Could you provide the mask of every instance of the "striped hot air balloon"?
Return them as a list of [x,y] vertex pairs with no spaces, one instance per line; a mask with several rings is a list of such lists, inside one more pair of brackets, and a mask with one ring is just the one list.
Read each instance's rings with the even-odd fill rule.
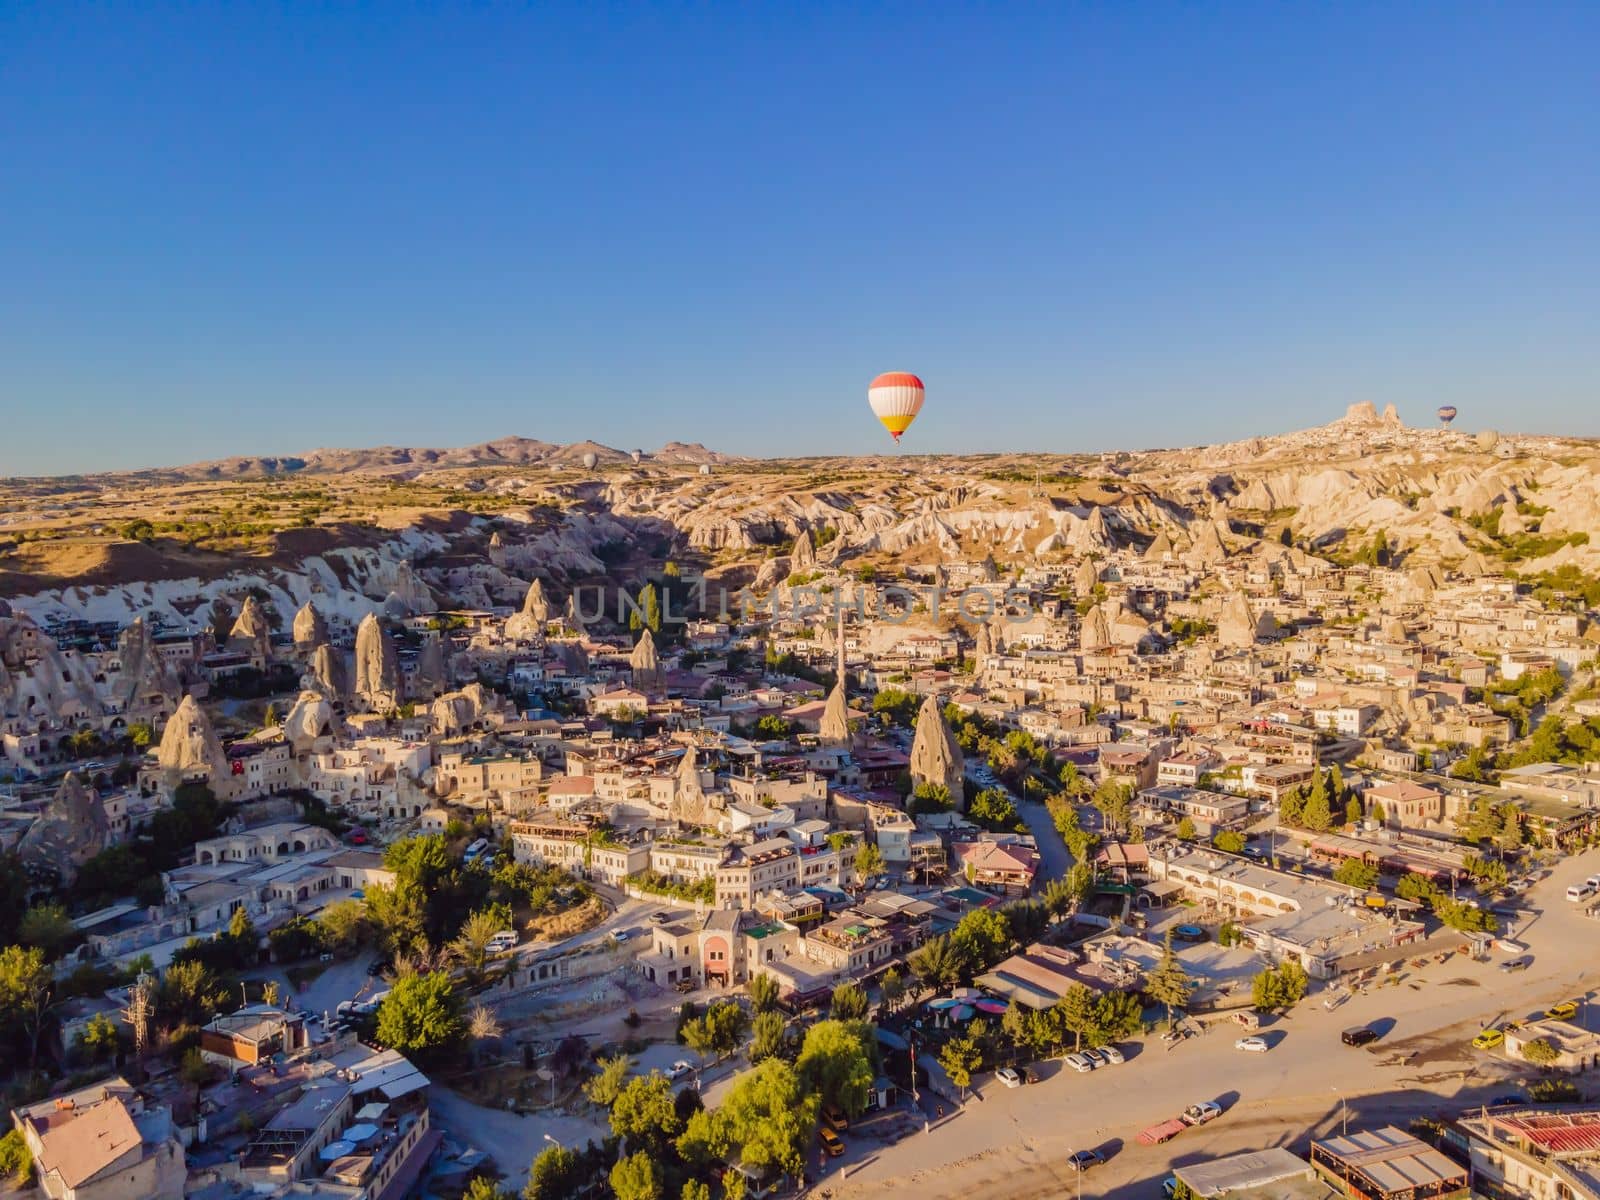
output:
[[904,372],[887,372],[876,377],[869,385],[868,398],[871,409],[896,442],[917,417],[924,401],[924,385],[916,375]]
[[1457,408],[1452,405],[1444,405],[1437,408],[1437,417],[1443,425],[1447,426],[1454,420],[1457,415]]

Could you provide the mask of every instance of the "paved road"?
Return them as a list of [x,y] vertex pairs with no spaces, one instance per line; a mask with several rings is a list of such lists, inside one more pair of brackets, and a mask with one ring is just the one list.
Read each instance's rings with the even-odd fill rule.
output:
[[[1127,1064],[1083,1075],[1046,1063],[1041,1083],[1011,1090],[980,1077],[978,1100],[934,1127],[932,1135],[913,1135],[892,1146],[855,1145],[846,1159],[847,1178],[831,1171],[814,1196],[871,1197],[905,1194],[926,1198],[996,1195],[1024,1197],[1065,1195],[1078,1181],[1060,1166],[1073,1149],[1097,1147],[1110,1161],[1083,1180],[1086,1194],[1145,1196],[1175,1161],[1191,1162],[1247,1148],[1290,1143],[1309,1127],[1325,1133],[1336,1126],[1345,1103],[1352,1128],[1486,1101],[1532,1073],[1525,1065],[1469,1048],[1470,1037],[1491,1019],[1531,1014],[1600,985],[1600,924],[1563,900],[1566,885],[1597,870],[1595,854],[1562,862],[1551,878],[1535,886],[1528,900],[1541,911],[1514,923],[1512,933],[1529,947],[1534,966],[1519,975],[1499,972],[1496,961],[1479,964],[1460,958],[1403,973],[1399,985],[1373,989],[1329,1013],[1314,998],[1264,1031],[1275,1044],[1266,1055],[1235,1051],[1233,1033],[1220,1028],[1169,1050],[1154,1038],[1131,1055]],[[1217,1101],[1227,1111],[1221,1119],[1158,1148],[1138,1145],[1138,1131],[1202,1099]],[[1378,1021],[1394,1023],[1380,1042],[1363,1050],[1343,1046],[1337,1037],[1343,1028]]]
[[1073,858],[1056,828],[1045,804],[1018,802],[1017,807],[1035,840],[1041,856],[1040,886],[1045,881],[1061,878],[1073,864]]

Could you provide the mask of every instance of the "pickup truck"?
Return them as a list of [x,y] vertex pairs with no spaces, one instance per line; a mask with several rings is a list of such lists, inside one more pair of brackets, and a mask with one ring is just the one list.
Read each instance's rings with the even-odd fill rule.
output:
[[1189,1127],[1187,1123],[1179,1118],[1172,1118],[1147,1128],[1137,1135],[1137,1139],[1141,1144],[1154,1145],[1166,1142]]

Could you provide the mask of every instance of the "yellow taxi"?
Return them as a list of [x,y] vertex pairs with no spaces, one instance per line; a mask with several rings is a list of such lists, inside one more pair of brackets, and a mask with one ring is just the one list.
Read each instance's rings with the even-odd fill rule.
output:
[[1490,1027],[1482,1030],[1479,1034],[1475,1036],[1472,1043],[1475,1048],[1487,1050],[1492,1049],[1502,1044],[1504,1040],[1504,1031],[1498,1028]]
[[845,1146],[843,1142],[832,1129],[824,1127],[819,1130],[820,1142],[827,1155],[835,1157],[842,1155],[845,1151]]
[[1554,1005],[1545,1011],[1545,1017],[1551,1019],[1568,1020],[1577,1015],[1579,1007],[1578,1002],[1570,1000]]

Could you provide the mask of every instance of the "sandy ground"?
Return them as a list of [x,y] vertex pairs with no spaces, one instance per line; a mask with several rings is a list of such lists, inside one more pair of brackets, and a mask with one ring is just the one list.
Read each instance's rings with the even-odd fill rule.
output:
[[[1310,1134],[1326,1135],[1347,1118],[1352,1128],[1453,1112],[1503,1093],[1534,1073],[1524,1064],[1470,1048],[1470,1038],[1493,1018],[1532,1015],[1557,1000],[1577,997],[1600,981],[1594,947],[1600,943],[1600,923],[1584,917],[1562,899],[1566,884],[1595,870],[1596,855],[1566,861],[1531,894],[1534,912],[1511,931],[1534,955],[1533,969],[1513,976],[1497,971],[1497,961],[1481,964],[1459,959],[1404,972],[1398,986],[1376,988],[1329,1013],[1313,999],[1265,1029],[1273,1048],[1264,1055],[1236,1051],[1233,1032],[1220,1028],[1169,1050],[1155,1039],[1136,1049],[1126,1064],[1082,1075],[1049,1063],[1040,1083],[1014,1090],[980,1078],[977,1097],[926,1132],[887,1146],[856,1138],[845,1158],[832,1161],[809,1195],[844,1200],[914,1196],[921,1200],[981,1196],[1028,1198],[1069,1195],[1153,1197],[1171,1166],[1272,1144],[1301,1149]],[[1155,1148],[1136,1143],[1138,1131],[1201,1100],[1214,1100],[1226,1110],[1220,1119]],[[1380,1042],[1359,1050],[1338,1041],[1341,1029],[1368,1022],[1393,1022]],[[1108,1161],[1080,1178],[1063,1165],[1072,1150],[1097,1148]]]

